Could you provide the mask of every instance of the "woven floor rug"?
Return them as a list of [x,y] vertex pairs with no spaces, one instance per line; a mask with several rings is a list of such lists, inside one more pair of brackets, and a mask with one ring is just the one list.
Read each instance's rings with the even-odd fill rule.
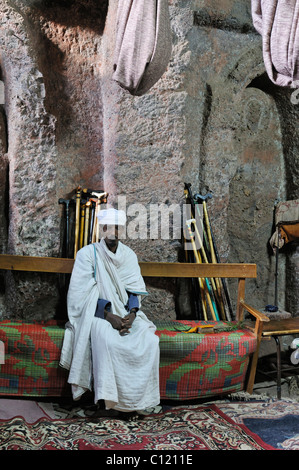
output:
[[222,412],[215,404],[184,407],[179,407],[154,415],[148,416],[141,420],[128,422],[117,419],[92,419],[88,418],[56,419],[42,418],[33,423],[26,422],[24,418],[20,417],[0,421],[0,450],[105,450],[112,451],[127,450],[184,451],[207,450],[270,450],[274,448],[266,444],[255,434],[251,432],[242,424],[237,424]]
[[224,402],[218,405],[222,412],[231,418],[235,422],[241,425],[244,425],[253,432],[257,434],[263,441],[277,449],[284,450],[299,450],[299,402],[291,399],[281,400],[270,398],[265,401]]

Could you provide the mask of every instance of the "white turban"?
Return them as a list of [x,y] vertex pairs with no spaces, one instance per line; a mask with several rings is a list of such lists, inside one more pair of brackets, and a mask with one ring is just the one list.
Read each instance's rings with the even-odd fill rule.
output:
[[117,225],[124,226],[126,223],[126,215],[124,211],[122,210],[117,210],[112,208],[110,209],[100,210],[98,214],[97,215],[99,223],[99,224],[104,225]]

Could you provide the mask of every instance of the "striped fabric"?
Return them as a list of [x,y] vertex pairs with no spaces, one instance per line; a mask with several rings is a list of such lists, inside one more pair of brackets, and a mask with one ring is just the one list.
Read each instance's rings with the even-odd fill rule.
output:
[[[219,327],[226,326],[225,322],[164,321],[156,322],[157,329],[156,333],[160,339],[160,389],[161,399],[183,400],[206,397],[238,391],[243,389],[250,354],[254,352],[256,345],[256,339],[250,331],[240,330],[225,332],[211,333],[205,329],[200,333],[185,333],[191,327],[208,324]],[[64,333],[64,322],[29,322],[4,320],[0,322],[0,340],[5,344],[5,361],[0,366],[0,395],[21,396],[59,396],[70,395],[70,388],[67,382],[68,372],[59,366],[60,352],[62,345]]]

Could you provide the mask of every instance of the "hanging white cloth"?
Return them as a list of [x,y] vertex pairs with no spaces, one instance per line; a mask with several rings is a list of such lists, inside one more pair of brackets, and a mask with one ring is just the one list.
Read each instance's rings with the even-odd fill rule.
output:
[[268,75],[271,81],[280,86],[295,88],[299,87],[299,0],[252,0],[251,4],[253,23],[256,29],[262,35],[263,53],[264,63]]
[[127,90],[133,95],[140,96],[144,94],[161,78],[167,67],[170,58],[172,46],[172,38],[169,14],[168,0],[119,0],[118,4],[117,19],[117,28],[115,50],[113,79],[119,83],[119,85]]

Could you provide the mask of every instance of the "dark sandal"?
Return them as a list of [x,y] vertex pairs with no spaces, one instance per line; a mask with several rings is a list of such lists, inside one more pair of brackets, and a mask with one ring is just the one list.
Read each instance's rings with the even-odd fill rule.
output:
[[87,410],[85,411],[85,415],[92,418],[100,418],[102,417],[115,418],[119,417],[119,413],[117,410],[109,409],[109,410],[98,408],[96,411],[92,410]]
[[132,422],[136,421],[140,418],[137,412],[135,411],[131,412],[119,412],[119,418],[124,420],[127,421]]
[[136,421],[139,419],[142,419],[136,411],[130,412],[123,412],[116,410],[112,409],[108,409],[98,408],[96,410],[92,409],[88,410],[85,410],[85,414],[87,417],[94,418],[103,418],[120,419],[131,422]]

